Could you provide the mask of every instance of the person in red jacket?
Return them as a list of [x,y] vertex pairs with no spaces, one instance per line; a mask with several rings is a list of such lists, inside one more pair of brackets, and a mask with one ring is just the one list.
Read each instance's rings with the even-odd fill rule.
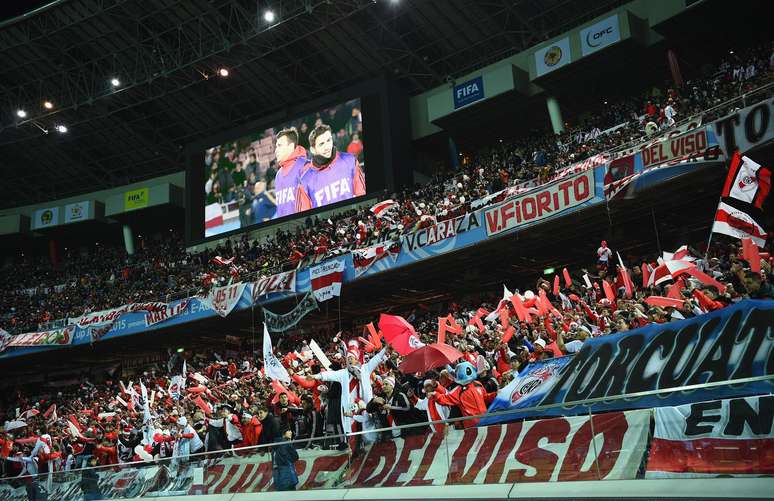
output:
[[[485,414],[487,410],[487,405],[493,401],[497,392],[487,393],[482,384],[477,381],[477,371],[474,365],[464,361],[455,367],[455,381],[459,386],[443,394],[434,392],[428,395],[428,398],[433,399],[441,405],[458,407],[463,416],[473,416]],[[462,422],[463,428],[475,427],[480,419],[469,419]]]

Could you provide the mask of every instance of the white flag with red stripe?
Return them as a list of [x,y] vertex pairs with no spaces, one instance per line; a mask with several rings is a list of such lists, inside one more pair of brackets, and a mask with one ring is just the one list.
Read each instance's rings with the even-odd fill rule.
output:
[[371,207],[370,211],[378,218],[379,218],[386,214],[390,210],[398,205],[393,199],[389,199],[378,203]]
[[713,232],[727,235],[738,239],[751,238],[759,247],[763,247],[766,241],[767,235],[762,226],[756,222],[754,218],[746,212],[721,201],[718,206],[712,230]]
[[318,302],[323,302],[335,296],[340,296],[345,266],[344,260],[338,259],[324,262],[314,267],[310,268],[310,277],[312,290]]

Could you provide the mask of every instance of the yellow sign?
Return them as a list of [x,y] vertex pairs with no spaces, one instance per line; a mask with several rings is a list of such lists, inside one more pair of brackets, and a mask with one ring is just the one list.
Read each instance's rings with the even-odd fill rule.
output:
[[147,187],[143,187],[130,191],[124,193],[124,210],[132,210],[147,207],[149,199],[149,190]]

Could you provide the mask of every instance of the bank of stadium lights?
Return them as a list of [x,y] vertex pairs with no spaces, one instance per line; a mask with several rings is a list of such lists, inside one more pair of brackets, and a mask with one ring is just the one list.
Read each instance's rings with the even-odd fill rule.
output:
[[217,72],[219,76],[224,78],[229,76],[230,73],[228,69],[226,68],[219,68]]
[[52,102],[50,101],[45,101],[43,102],[43,106],[46,110],[50,110],[53,109],[54,106]]
[[263,14],[263,18],[265,22],[270,24],[275,22],[276,18],[276,16],[273,10],[269,9],[266,9]]
[[112,79],[111,77],[110,83],[112,86],[113,87],[119,87],[121,84],[120,80],[118,78],[114,77]]
[[18,109],[16,113],[19,118],[26,118],[27,116],[27,112],[23,109]]
[[63,134],[68,132],[68,128],[64,125],[60,124],[55,126],[55,130],[60,133]]

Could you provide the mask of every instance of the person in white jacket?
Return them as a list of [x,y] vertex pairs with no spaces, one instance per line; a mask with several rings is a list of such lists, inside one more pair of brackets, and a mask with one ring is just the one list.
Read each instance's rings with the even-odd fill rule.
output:
[[352,417],[344,415],[350,411],[357,397],[364,402],[369,402],[373,396],[373,390],[371,380],[371,375],[378,366],[386,357],[386,347],[375,355],[366,363],[360,364],[360,351],[350,343],[347,353],[347,367],[333,371],[325,371],[313,376],[314,379],[330,382],[338,382],[341,386],[341,421],[345,435],[354,431]]

